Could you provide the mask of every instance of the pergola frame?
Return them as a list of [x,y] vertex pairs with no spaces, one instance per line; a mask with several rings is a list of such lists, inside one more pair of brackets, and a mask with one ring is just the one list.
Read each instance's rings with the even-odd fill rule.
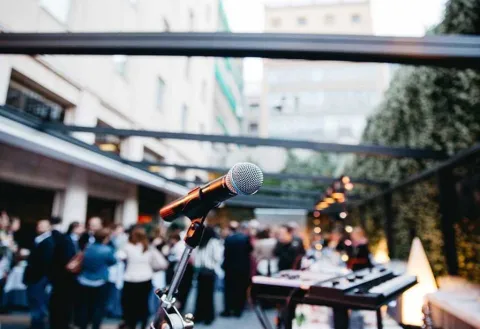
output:
[[166,139],[172,139],[219,143],[252,146],[262,146],[277,147],[291,149],[306,149],[321,152],[344,153],[352,153],[371,156],[376,156],[402,158],[410,158],[428,160],[439,160],[446,159],[447,155],[443,152],[429,149],[420,149],[396,147],[390,147],[375,145],[357,145],[330,143],[324,143],[308,141],[253,137],[222,135],[183,133],[160,131],[125,129],[120,129],[109,127],[91,127],[67,125],[55,123],[44,123],[43,129],[65,132],[78,132],[91,133],[101,135],[113,135],[121,137],[129,137],[133,136]]
[[[163,162],[136,161],[128,160],[123,160],[123,162],[139,166],[150,167],[170,167],[182,170],[189,170],[189,169],[205,171],[212,173],[226,173],[230,168],[223,167],[201,166],[191,165],[175,164]],[[334,182],[336,178],[324,176],[312,175],[289,173],[281,173],[263,172],[264,177],[266,177],[281,180],[303,180],[312,181],[318,183],[330,184]],[[381,187],[388,182],[357,178],[350,177],[351,183]],[[316,193],[317,197],[319,194],[317,191]]]
[[250,57],[257,57],[281,59],[329,60],[340,61],[375,62],[420,65],[429,65],[467,68],[480,66],[480,42],[477,37],[463,36],[429,36],[421,38],[403,37],[389,37],[345,35],[295,34],[267,33],[169,33],[8,33],[0,34],[0,53],[37,55],[42,54],[107,55],[180,56]]
[[[110,55],[123,54],[127,55],[253,57],[285,59],[330,60],[364,62],[379,62],[418,65],[429,65],[460,68],[480,68],[480,38],[472,36],[430,36],[422,38],[407,38],[339,35],[280,34],[183,33],[0,33],[0,53],[36,55],[42,54],[101,55]],[[242,137],[188,134],[165,132],[144,132],[131,130],[107,128],[77,127],[42,123],[37,128],[58,135],[62,132],[80,131],[123,136],[141,136],[217,142],[256,146],[274,146],[288,148],[305,148],[318,151],[441,160],[446,158],[444,153],[429,150],[420,150],[368,145],[357,146],[307,142],[282,140],[250,139]],[[393,249],[393,236],[394,218],[392,210],[391,195],[397,189],[435,175],[437,176],[440,195],[441,224],[444,240],[444,249],[449,274],[458,274],[458,262],[456,252],[454,227],[457,203],[452,168],[473,155],[478,155],[480,148],[478,144],[469,150],[462,152],[438,166],[413,176],[404,182],[385,189],[379,194],[364,201],[363,206],[367,202],[383,196],[385,205],[385,229],[391,254]],[[239,197],[232,200],[232,204],[239,204],[243,201]]]

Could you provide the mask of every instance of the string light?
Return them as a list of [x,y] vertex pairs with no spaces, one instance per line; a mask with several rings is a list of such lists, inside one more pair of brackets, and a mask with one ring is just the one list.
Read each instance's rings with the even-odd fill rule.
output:
[[319,227],[315,227],[313,231],[314,231],[315,234],[317,234],[321,233],[321,228]]
[[149,166],[149,171],[154,172],[159,172],[161,171],[161,167],[157,166]]
[[347,213],[343,211],[344,212],[340,212],[339,216],[340,218],[345,219],[347,217]]
[[348,255],[344,254],[341,256],[342,261],[347,262],[349,258]]
[[335,200],[333,198],[329,197],[325,198],[324,200],[327,204],[331,204],[335,203]]
[[319,225],[320,225],[321,222],[320,219],[316,219],[313,221],[314,225],[318,226]]
[[347,225],[346,227],[345,225],[345,230],[347,233],[351,233],[353,231],[353,227],[349,225]]
[[348,176],[344,176],[342,177],[342,181],[345,185],[346,184],[350,183],[350,178]]
[[332,192],[332,197],[336,199],[340,199],[344,198],[344,194],[341,192],[334,192],[333,194]]
[[99,146],[100,150],[108,152],[113,152],[117,151],[117,145],[116,145],[112,143],[106,143],[104,144],[100,144]]
[[317,210],[321,210],[326,208],[328,207],[328,203],[322,201],[321,203],[320,201],[319,205],[318,203],[316,207]]
[[353,189],[354,185],[352,183],[348,183],[346,184],[345,185],[345,189],[349,191]]
[[315,245],[315,249],[319,251],[323,249],[323,248],[322,244],[318,243]]
[[318,211],[314,211],[313,214],[314,217],[316,218],[320,217],[320,212]]

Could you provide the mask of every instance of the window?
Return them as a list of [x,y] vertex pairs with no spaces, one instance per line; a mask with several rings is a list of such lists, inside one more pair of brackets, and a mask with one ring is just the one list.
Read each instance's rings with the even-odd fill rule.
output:
[[187,171],[185,169],[181,169],[177,168],[175,170],[176,174],[177,175],[175,175],[177,179],[186,179],[186,175]]
[[167,32],[171,31],[170,30],[170,26],[168,21],[165,17],[163,20],[164,26],[164,30]]
[[113,58],[114,65],[115,71],[120,75],[125,77],[126,71],[127,56],[123,55],[114,55]]
[[[95,137],[95,145],[101,150],[105,152],[110,152],[118,154],[120,154],[121,150],[121,146],[122,140],[120,137],[111,135],[106,135],[96,134]],[[104,122],[100,120],[97,120],[97,127],[109,128],[113,127]]]
[[189,30],[192,31],[194,30],[195,24],[195,18],[193,10],[190,9],[189,12]]
[[297,25],[302,26],[306,25],[307,23],[307,18],[305,17],[298,17],[297,20]]
[[25,112],[48,121],[52,121],[63,122],[65,110],[62,105],[45,97],[23,85],[14,81],[11,81],[8,88],[6,100],[6,104],[19,110],[20,111]]
[[152,150],[146,147],[144,147],[143,157],[143,161],[155,163],[156,162],[161,162],[165,160],[165,158]]
[[150,163],[148,170],[154,173],[161,173],[162,171],[162,167],[155,164],[163,162],[165,158],[152,150],[146,147],[144,147],[143,152],[143,161],[149,163]]
[[[200,123],[199,128],[199,133],[203,135],[204,133],[205,135],[206,130],[205,125],[204,123]],[[205,149],[207,147],[208,143],[204,142],[201,142],[201,147]]]
[[185,131],[187,127],[188,115],[188,106],[185,104],[184,103],[182,107],[181,118],[181,125],[182,131]]
[[202,82],[201,89],[201,98],[203,102],[206,102],[207,98],[207,83],[204,79]]
[[68,19],[69,9],[70,11],[71,0],[41,0],[40,5],[59,21],[62,23],[66,23]]
[[328,24],[329,25],[334,23],[334,19],[335,20],[333,15],[329,14],[328,13],[325,17],[325,24]]
[[347,126],[340,126],[337,133],[339,138],[346,137],[354,137],[353,130],[351,127]]
[[187,57],[186,59],[185,74],[185,78],[189,80],[190,74],[191,58],[192,57]]
[[162,110],[163,107],[164,97],[166,86],[164,81],[162,78],[158,77],[157,82],[157,88],[156,103],[156,107],[158,110]]
[[271,25],[274,27],[280,27],[281,25],[281,19],[279,18],[273,18],[271,21]]
[[251,134],[257,134],[258,132],[258,123],[254,122],[250,122],[248,128],[248,132]]
[[353,14],[351,17],[352,24],[353,23],[360,23],[361,21],[361,16],[358,14]]
[[295,96],[294,99],[294,108],[295,112],[298,112],[300,109],[300,100],[298,96]]

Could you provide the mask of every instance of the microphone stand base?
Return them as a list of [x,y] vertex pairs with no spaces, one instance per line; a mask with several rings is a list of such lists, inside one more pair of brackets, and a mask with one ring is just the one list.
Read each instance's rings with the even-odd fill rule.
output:
[[201,217],[202,218],[193,219],[185,237],[186,248],[183,253],[180,261],[176,269],[170,286],[167,291],[157,291],[156,294],[159,298],[161,302],[160,308],[155,316],[154,320],[150,326],[150,329],[193,329],[194,325],[193,316],[192,314],[187,314],[183,318],[175,306],[175,295],[182,278],[186,269],[191,252],[200,242],[203,235],[205,216]]
[[169,308],[161,307],[164,313],[165,319],[155,327],[154,323],[151,324],[150,329],[193,329],[194,326],[193,317],[191,314],[187,314],[183,318],[175,306]]

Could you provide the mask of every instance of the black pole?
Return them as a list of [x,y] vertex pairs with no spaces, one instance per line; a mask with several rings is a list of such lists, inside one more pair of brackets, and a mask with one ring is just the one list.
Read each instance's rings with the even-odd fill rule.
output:
[[366,223],[366,217],[365,219],[366,213],[366,204],[361,204],[358,208],[360,220],[360,224],[363,229],[365,229]]
[[437,178],[439,193],[439,208],[440,212],[441,228],[443,236],[444,248],[444,252],[448,273],[451,275],[458,275],[458,261],[455,238],[455,230],[454,225],[457,219],[458,199],[455,186],[455,179],[451,168],[438,171]]
[[383,195],[384,209],[384,226],[388,249],[388,253],[390,258],[394,258],[395,254],[394,228],[394,220],[395,220],[392,207],[392,193],[390,192]]

